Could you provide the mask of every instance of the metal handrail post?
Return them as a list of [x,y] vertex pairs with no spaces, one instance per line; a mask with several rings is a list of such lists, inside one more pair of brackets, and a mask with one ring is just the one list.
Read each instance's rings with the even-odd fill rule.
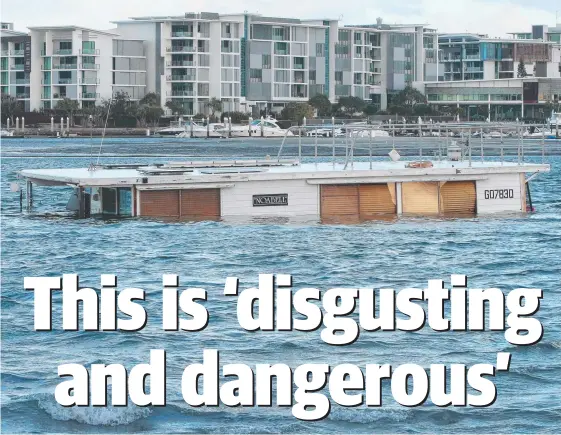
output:
[[480,135],[480,144],[481,160],[483,163],[484,159],[484,155],[483,140],[483,128],[481,128]]

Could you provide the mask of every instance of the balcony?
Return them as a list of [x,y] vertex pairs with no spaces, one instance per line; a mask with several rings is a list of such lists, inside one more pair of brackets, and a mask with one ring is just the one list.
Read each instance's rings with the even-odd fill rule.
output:
[[96,78],[81,78],[80,80],[79,78],[79,83],[85,85],[96,85],[100,83],[100,80]]
[[79,52],[80,55],[92,55],[99,56],[100,52],[99,49],[92,49],[86,48],[88,49],[80,49]]
[[474,54],[476,55],[466,55],[464,59],[467,60],[480,60],[480,55],[478,54]]
[[55,64],[54,66],[53,64],[53,69],[66,70],[72,70],[77,69],[77,64]]
[[195,52],[196,48],[193,46],[174,46],[170,47],[166,47],[166,52],[173,53],[191,52]]
[[15,82],[16,85],[29,85],[30,83],[30,79],[16,79]]
[[83,99],[95,99],[99,98],[99,93],[82,93],[81,95],[80,93],[80,98]]
[[24,54],[24,50],[22,49],[18,50],[12,50],[10,51],[10,55],[15,56],[23,56]]
[[54,55],[72,55],[72,49],[56,49],[58,50],[54,50]]
[[59,77],[58,82],[54,83],[55,87],[57,85],[59,85],[76,84],[76,82],[72,80],[74,79],[68,78],[60,78]]
[[171,67],[180,67],[191,66],[195,66],[195,62],[193,61],[173,61],[169,62],[169,60],[166,64],[166,66]]
[[0,55],[1,53],[1,56],[7,57],[9,54],[9,50],[1,50]]
[[15,70],[24,70],[24,64],[12,64],[10,68],[10,69]]
[[51,80],[48,80],[42,79],[41,82],[42,85],[51,85]]
[[177,97],[191,97],[195,95],[195,94],[194,90],[173,90],[171,91],[167,91],[166,95],[168,96]]
[[83,63],[85,64],[80,64],[80,69],[87,70],[99,70],[99,64],[87,63]]
[[28,99],[30,98],[30,94],[28,93],[18,93],[17,95],[16,93],[16,98],[21,99]]
[[174,38],[192,38],[193,36],[193,32],[175,31],[174,33],[172,30],[171,37]]
[[41,99],[46,100],[50,100],[51,98],[50,94],[41,94]]
[[440,61],[459,61],[461,60],[461,56],[458,54],[456,55],[441,55]]
[[194,75],[172,75],[170,76],[166,76],[167,80],[170,81],[196,81],[196,76]]

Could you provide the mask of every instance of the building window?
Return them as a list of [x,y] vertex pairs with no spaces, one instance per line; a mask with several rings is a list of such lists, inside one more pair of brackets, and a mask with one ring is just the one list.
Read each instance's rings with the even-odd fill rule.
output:
[[262,70],[260,69],[250,69],[250,82],[262,82]]
[[316,56],[319,57],[324,57],[324,44],[322,43],[316,43]]
[[262,57],[262,68],[265,69],[271,69],[271,55],[267,54],[263,54]]
[[310,70],[309,73],[309,82],[313,84],[315,84],[316,79],[316,75],[317,71],[315,70]]
[[343,80],[343,72],[341,71],[335,71],[335,80],[337,84],[342,84]]

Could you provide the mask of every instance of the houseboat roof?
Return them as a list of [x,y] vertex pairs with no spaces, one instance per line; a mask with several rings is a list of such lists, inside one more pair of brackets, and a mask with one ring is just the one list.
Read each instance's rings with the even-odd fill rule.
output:
[[490,161],[432,161],[432,167],[408,167],[409,161],[389,161],[355,162],[346,164],[329,162],[300,164],[296,161],[264,160],[246,160],[242,161],[211,161],[171,162],[166,164],[144,165],[111,165],[99,166],[93,170],[89,168],[27,169],[19,172],[20,177],[39,185],[99,186],[138,185],[146,189],[168,185],[176,188],[180,185],[195,185],[225,184],[240,181],[262,180],[307,179],[309,183],[315,184],[313,180],[318,180],[318,183],[351,183],[370,178],[370,182],[413,181],[445,181],[455,179],[475,180],[484,178],[490,174],[511,173],[549,172],[551,166],[543,164]]

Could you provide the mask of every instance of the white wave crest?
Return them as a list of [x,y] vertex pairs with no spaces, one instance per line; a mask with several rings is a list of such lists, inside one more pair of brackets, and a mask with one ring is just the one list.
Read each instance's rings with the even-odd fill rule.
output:
[[66,421],[73,420],[83,424],[111,426],[125,425],[146,417],[151,413],[151,409],[136,406],[132,404],[126,407],[115,407],[111,406],[103,407],[95,407],[91,406],[85,407],[64,407],[58,404],[53,398],[46,400],[39,400],[39,407],[45,411],[53,418],[57,420]]

